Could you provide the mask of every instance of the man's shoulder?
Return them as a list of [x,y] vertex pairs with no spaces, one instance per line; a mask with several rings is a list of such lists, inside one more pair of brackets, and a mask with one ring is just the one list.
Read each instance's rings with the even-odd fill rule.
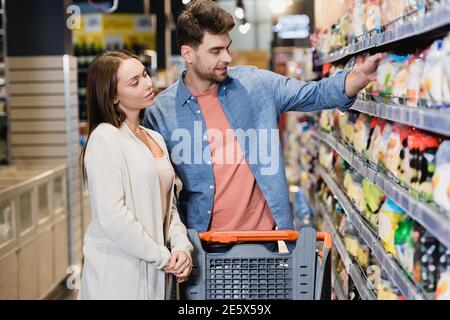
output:
[[178,88],[179,80],[164,90],[159,93],[155,98],[155,105],[152,106],[146,109],[146,113],[150,113],[153,114],[157,113],[166,112],[170,109],[174,109],[176,104],[176,100]]
[[230,67],[228,68],[229,74],[232,77],[238,77],[249,74],[255,73],[259,73],[261,70],[258,68],[254,66],[245,66],[239,65],[241,66],[236,66]]
[[178,79],[176,82],[172,84],[168,87],[159,93],[156,97],[156,99],[157,101],[163,99],[170,99],[175,98],[178,90],[178,87],[180,82]]
[[259,69],[258,67],[252,66],[238,66],[234,67],[230,67],[229,70],[229,75],[232,79],[236,79],[242,82],[248,82],[252,83],[257,82],[260,80],[264,81],[266,79],[271,75],[273,75],[273,72],[267,70]]

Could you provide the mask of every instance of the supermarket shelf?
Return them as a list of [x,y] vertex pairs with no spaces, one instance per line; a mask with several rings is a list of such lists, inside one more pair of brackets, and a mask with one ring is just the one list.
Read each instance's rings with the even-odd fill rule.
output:
[[333,238],[333,243],[339,254],[340,255],[348,274],[350,275],[354,282],[361,297],[365,300],[376,300],[375,296],[372,291],[368,288],[367,283],[358,266],[354,264],[347,251],[343,242],[334,225],[333,220],[329,215],[323,206],[323,204],[319,201],[320,210],[325,220],[326,225],[332,234]]
[[364,176],[378,187],[389,197],[407,212],[407,214],[417,221],[429,231],[442,243],[447,247],[450,247],[450,218],[431,206],[423,202],[412,197],[410,193],[390,180],[382,174],[370,167],[359,157],[329,134],[318,132],[317,135],[319,139],[326,143],[337,151],[349,164],[355,168]]
[[332,148],[336,150],[348,163],[354,167],[367,179],[376,185],[377,172],[372,168],[366,165],[358,156],[354,156],[352,150],[351,150],[336,140],[332,135],[320,131],[316,133],[318,139],[328,144]]
[[421,17],[391,25],[390,29],[378,34],[369,35],[364,37],[356,43],[331,53],[323,58],[319,59],[318,64],[321,65],[338,61],[348,56],[376,47],[378,47],[397,42],[405,39],[424,34],[448,25],[450,24],[450,7],[447,3],[441,5],[437,4],[430,13],[428,13]]
[[319,171],[323,179],[344,209],[348,215],[355,228],[370,248],[380,264],[405,297],[412,300],[423,300],[427,299],[426,295],[410,280],[402,269],[386,252],[383,245],[366,224],[360,214],[359,214],[345,194],[329,175],[323,168],[318,168]]
[[307,144],[299,143],[300,147],[305,149],[312,157],[317,157],[317,152],[315,152],[311,145],[312,144]]
[[338,274],[333,270],[334,280],[334,287],[333,285],[338,300],[348,300],[345,296],[342,286],[341,282],[340,282]]
[[320,201],[319,204],[320,210],[327,226],[333,236],[333,243],[335,246],[339,254],[340,255],[345,267],[348,272],[349,273],[351,266],[353,262],[348,253],[342,240],[335,227],[333,220],[323,206],[323,205]]
[[314,175],[313,173],[309,172],[309,170],[306,170],[306,169],[303,164],[300,163],[300,167],[299,165],[300,171],[306,172],[306,174],[307,174],[310,181],[315,185],[317,184],[317,179]]
[[428,131],[450,136],[450,113],[449,109],[413,108],[414,107],[399,106],[380,103],[358,99],[351,109],[377,117],[420,128]]

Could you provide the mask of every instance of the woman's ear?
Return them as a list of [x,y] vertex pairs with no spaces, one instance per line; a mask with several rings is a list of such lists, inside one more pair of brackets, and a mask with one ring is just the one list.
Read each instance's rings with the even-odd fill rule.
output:
[[182,56],[186,62],[186,63],[191,64],[192,62],[192,53],[193,49],[189,46],[188,45],[184,45],[182,46],[180,51]]

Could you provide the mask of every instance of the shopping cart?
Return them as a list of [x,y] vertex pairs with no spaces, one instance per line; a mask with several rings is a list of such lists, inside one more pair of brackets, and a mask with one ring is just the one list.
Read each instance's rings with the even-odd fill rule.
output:
[[[188,235],[194,247],[193,260],[193,270],[189,280],[183,285],[184,299],[189,300],[244,299],[321,300],[331,299],[331,258],[332,238],[329,233],[317,232],[314,228],[306,227],[298,231],[284,230],[280,231],[230,232],[209,232],[199,233],[194,230],[188,230]],[[290,252],[282,253],[269,251],[265,246],[259,243],[244,243],[251,242],[279,241],[296,241],[295,248]],[[202,245],[202,241],[211,243],[234,244],[226,253],[214,253],[206,251]],[[323,241],[322,251],[317,251],[317,241]]]

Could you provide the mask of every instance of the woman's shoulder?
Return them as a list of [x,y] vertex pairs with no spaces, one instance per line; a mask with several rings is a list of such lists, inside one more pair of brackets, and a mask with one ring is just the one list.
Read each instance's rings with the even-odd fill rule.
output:
[[89,137],[89,140],[87,146],[94,145],[100,145],[106,147],[106,145],[112,146],[117,143],[120,133],[120,129],[108,123],[100,123],[92,132]]
[[111,124],[107,123],[101,123],[92,131],[91,136],[105,135],[109,136],[111,135],[112,136],[116,135],[120,133],[120,129],[116,127]]

